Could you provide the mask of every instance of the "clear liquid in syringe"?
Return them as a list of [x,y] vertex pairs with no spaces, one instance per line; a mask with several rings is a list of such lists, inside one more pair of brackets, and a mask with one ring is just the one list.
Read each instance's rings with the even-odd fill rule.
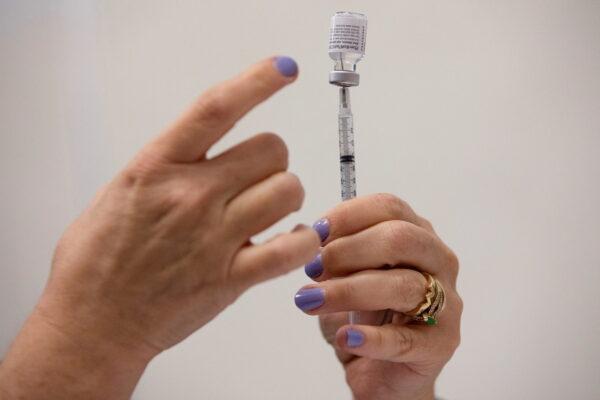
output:
[[355,161],[354,146],[353,117],[350,106],[349,89],[346,87],[340,87],[339,121],[338,119],[339,135],[340,163],[342,200],[346,200],[356,197],[356,192]]

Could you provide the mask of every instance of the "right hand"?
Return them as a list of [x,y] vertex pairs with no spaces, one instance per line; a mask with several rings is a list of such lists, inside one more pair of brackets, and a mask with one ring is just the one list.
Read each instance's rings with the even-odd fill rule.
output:
[[309,260],[318,253],[319,235],[310,228],[300,227],[263,244],[253,245],[249,239],[301,207],[304,191],[297,176],[285,171],[288,165],[286,145],[278,136],[269,133],[257,135],[210,159],[205,156],[209,148],[247,112],[296,79],[295,64],[286,57],[282,71],[280,59],[266,59],[235,78],[210,89],[168,130],[146,146],[123,171],[99,193],[89,208],[68,228],[57,247],[49,281],[34,314],[55,329],[79,342],[108,344],[119,352],[138,352],[150,358],[179,342],[208,322],[250,286],[285,273]]
[[[328,212],[317,224],[324,240],[322,253],[306,267],[306,272],[318,282],[307,286],[298,292],[295,298],[297,306],[310,315],[319,315],[321,330],[326,340],[334,349],[346,372],[346,378],[355,399],[384,400],[433,399],[435,380],[460,343],[460,322],[463,304],[456,287],[459,264],[457,257],[435,232],[430,222],[415,213],[406,202],[391,194],[374,194],[355,198],[341,203]],[[414,321],[409,314],[424,302],[428,284],[425,272],[438,280],[445,290],[446,306],[438,317],[438,325],[432,326]],[[350,325],[348,319],[348,310],[361,310],[359,323]]]

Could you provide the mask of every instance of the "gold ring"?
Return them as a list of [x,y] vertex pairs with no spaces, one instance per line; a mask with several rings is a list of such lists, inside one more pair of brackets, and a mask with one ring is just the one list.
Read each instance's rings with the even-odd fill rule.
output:
[[431,275],[425,272],[421,272],[427,278],[427,284],[425,298],[421,304],[406,314],[411,317],[413,321],[425,322],[429,325],[436,325],[438,321],[437,317],[444,308],[445,304],[445,292],[440,282]]

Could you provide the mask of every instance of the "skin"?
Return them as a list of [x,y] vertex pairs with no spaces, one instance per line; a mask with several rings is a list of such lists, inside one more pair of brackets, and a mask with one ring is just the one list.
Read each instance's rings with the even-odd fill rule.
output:
[[65,232],[56,249],[49,281],[37,305],[9,350],[0,369],[0,396],[4,399],[126,399],[130,397],[147,364],[158,354],[178,343],[207,323],[252,285],[283,274],[308,261],[317,254],[320,240],[314,229],[300,226],[290,233],[282,234],[263,244],[251,244],[250,238],[300,208],[305,194],[298,178],[287,171],[287,149],[282,140],[274,134],[259,134],[211,159],[205,153],[249,110],[295,79],[280,74],[271,58],[255,65],[240,75],[209,90],[167,130],[142,149],[126,168],[99,192],[92,204]]
[[[392,195],[378,194],[345,201],[323,216],[329,221],[330,231],[321,253],[324,272],[315,279],[319,282],[305,288],[323,288],[325,301],[319,308],[309,311],[310,315],[318,315],[323,336],[334,349],[346,372],[346,378],[356,400],[370,399],[385,400],[403,400],[434,399],[434,381],[460,344],[460,320],[463,304],[456,290],[456,283],[459,263],[457,257],[439,238],[428,221],[414,213],[408,204]],[[432,326],[413,321],[404,314],[413,310],[422,303],[425,297],[427,280],[420,271],[429,273],[441,282],[447,297],[445,307],[438,317],[438,325]],[[348,346],[347,335],[349,329],[360,332],[364,337],[363,343],[356,347]],[[360,324],[348,326],[348,313],[352,310],[360,310]],[[391,310],[387,314],[379,310]]]
[[[274,66],[272,58],[258,63],[240,75],[208,90],[168,129],[143,148],[125,168],[99,192],[90,206],[65,232],[56,249],[49,279],[40,299],[0,366],[0,399],[129,399],[149,361],[205,325],[252,285],[283,274],[315,257],[321,244],[317,232],[301,225],[262,244],[253,244],[250,238],[300,208],[305,194],[297,177],[287,171],[287,148],[275,134],[259,134],[210,159],[205,154],[243,115],[296,78],[283,76]],[[313,286],[325,289],[325,304],[310,314],[319,315],[324,336],[336,350],[356,400],[432,399],[435,379],[458,345],[461,301],[455,289],[458,262],[452,252],[438,238],[430,224],[393,195],[373,195],[344,202],[326,214],[331,230],[322,250],[324,272]],[[425,294],[425,280],[418,270],[430,272],[441,281],[449,298],[436,327],[409,325],[403,313],[419,305]],[[378,322],[384,309],[395,310],[392,320],[383,326],[352,326],[364,334],[364,344],[353,348],[347,347],[347,310],[366,310],[362,322]],[[385,264],[397,268],[381,270]]]

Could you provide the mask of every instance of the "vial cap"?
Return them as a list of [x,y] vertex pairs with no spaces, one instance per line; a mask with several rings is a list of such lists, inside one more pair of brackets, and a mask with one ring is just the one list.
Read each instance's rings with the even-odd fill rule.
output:
[[329,83],[339,86],[347,87],[358,86],[360,81],[360,76],[358,73],[351,71],[338,70],[334,70],[329,73]]

